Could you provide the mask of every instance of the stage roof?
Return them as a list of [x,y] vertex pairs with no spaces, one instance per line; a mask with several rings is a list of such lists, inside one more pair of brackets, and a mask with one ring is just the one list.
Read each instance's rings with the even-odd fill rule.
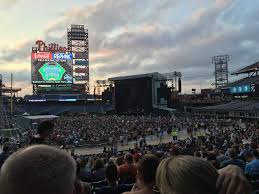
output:
[[259,75],[255,75],[257,76],[247,77],[246,77],[242,79],[232,82],[223,87],[222,89],[230,88],[235,86],[248,85],[255,84],[259,84]]
[[132,79],[143,78],[147,78],[145,77],[151,78],[149,77],[156,79],[166,79],[166,77],[161,74],[157,72],[152,72],[154,73],[141,74],[137,75],[123,76],[111,78],[108,79],[108,81],[116,81],[127,80]]
[[59,116],[53,115],[38,115],[36,116],[24,116],[26,117],[23,117],[31,120],[35,120],[48,119],[54,119],[59,118]]
[[259,71],[259,61],[255,63],[246,67],[242,68],[241,69],[236,71],[230,74],[235,75],[236,75],[248,73]]

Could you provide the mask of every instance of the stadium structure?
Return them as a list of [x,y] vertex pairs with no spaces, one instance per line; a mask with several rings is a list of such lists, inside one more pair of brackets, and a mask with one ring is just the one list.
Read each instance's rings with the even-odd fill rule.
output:
[[230,74],[238,76],[239,75],[248,75],[243,78],[233,82],[229,83],[224,86],[219,88],[220,90],[220,95],[227,99],[227,103],[220,104],[212,106],[195,107],[191,110],[197,115],[202,115],[217,116],[227,118],[238,118],[259,119],[259,61],[255,63],[240,69]]
[[88,34],[88,30],[82,25],[71,25],[71,27],[67,29],[67,46],[62,46],[56,43],[47,43],[41,40],[36,40],[36,46],[32,47],[31,60],[31,81],[33,85],[33,95],[50,94],[89,94],[89,55]]
[[[82,25],[72,25],[67,30],[67,45],[65,46],[55,43],[48,43],[41,40],[36,41],[36,46],[32,47],[31,58],[31,81],[33,88],[33,95],[25,95],[21,112],[25,112],[31,115],[41,115],[46,114],[57,115],[68,112],[75,113],[100,112],[105,112],[114,111],[118,113],[137,112],[149,113],[156,109],[167,108],[171,92],[176,90],[177,82],[181,91],[181,73],[175,72],[164,74],[154,73],[131,76],[112,78],[108,80],[98,80],[94,88],[94,94],[90,95],[89,76],[89,53],[88,30]],[[103,88],[103,92],[101,93],[99,88]]]
[[108,80],[97,80],[97,86],[105,88],[100,96],[87,94],[46,94],[25,96],[24,100],[25,106],[24,112],[26,112],[31,115],[44,115],[49,114],[54,115],[58,115],[66,113],[87,113],[92,112],[96,113],[113,112],[120,114],[144,114],[156,111],[167,112],[171,112],[175,109],[168,108],[172,93],[181,92],[181,73],[176,74],[175,72],[162,74],[157,72],[145,74],[109,78]]
[[[40,114],[59,114],[65,112],[91,112],[106,111],[107,106],[93,103],[96,102],[96,96],[90,95],[89,76],[89,53],[88,30],[82,25],[71,25],[71,27],[67,29],[67,46],[62,46],[56,43],[47,43],[41,40],[36,40],[36,46],[32,47],[31,60],[31,82],[33,86],[33,95],[28,95],[24,97],[24,112],[35,115]],[[109,111],[111,106],[110,105],[108,109]]]
[[21,88],[14,88],[12,82],[12,74],[11,77],[11,85],[12,86],[8,87],[4,84],[3,83],[2,75],[0,73],[0,119],[0,133],[1,135],[3,131],[1,130],[7,130],[11,128],[12,128],[12,118],[15,113],[17,108],[16,106],[16,102],[18,98],[18,94],[21,90]]

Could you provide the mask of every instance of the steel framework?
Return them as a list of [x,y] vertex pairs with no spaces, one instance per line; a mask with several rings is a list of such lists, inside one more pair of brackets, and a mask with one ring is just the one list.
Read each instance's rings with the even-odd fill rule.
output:
[[107,88],[109,87],[111,87],[109,88],[114,87],[114,83],[110,81],[106,80],[98,80],[96,81],[95,92],[93,92],[97,95],[101,95],[101,92]]
[[218,55],[220,56],[216,56],[212,57],[212,62],[215,66],[215,73],[214,71],[215,77],[215,85],[216,89],[225,86],[227,83],[228,85],[228,76],[229,72],[228,69],[229,55]]
[[[84,28],[84,25],[71,25],[71,28],[67,28],[67,33],[68,49],[73,55],[73,69],[74,81],[74,85],[85,85],[85,92],[89,94],[89,87],[90,89],[89,82],[89,49],[88,34],[88,30]],[[79,73],[78,69],[82,69]]]
[[165,79],[166,82],[171,82],[172,90],[175,91],[181,92],[180,90],[182,89],[178,87],[180,86],[178,85],[177,84],[177,79],[178,81],[181,80],[182,76],[182,73],[180,72],[175,71],[173,72],[165,73],[161,74],[166,77],[166,81]]
[[0,129],[10,128],[10,127],[8,119],[6,112],[6,111],[3,101],[3,92],[2,88],[3,88],[2,80],[2,76],[0,73]]

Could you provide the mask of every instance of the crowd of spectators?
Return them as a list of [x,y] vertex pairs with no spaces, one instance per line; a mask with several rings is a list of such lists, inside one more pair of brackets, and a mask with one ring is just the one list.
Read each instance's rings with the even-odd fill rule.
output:
[[127,141],[137,138],[141,134],[154,134],[157,130],[162,128],[166,129],[173,123],[173,119],[170,117],[162,116],[158,117],[148,116],[131,116],[105,115],[86,114],[84,115],[67,115],[61,117],[55,121],[55,129],[51,136],[51,140],[59,144],[74,145],[94,144],[111,143],[112,139]]
[[[218,119],[214,118],[180,117],[168,116],[162,117],[142,116],[88,115],[74,117],[76,121],[71,125],[81,129],[75,137],[82,138],[86,143],[90,137],[93,142],[102,137],[102,133],[98,130],[104,130],[105,139],[109,136],[119,137],[121,132],[127,136],[135,132],[136,138],[142,138],[148,135],[162,131],[169,133],[176,131],[183,131],[189,134],[188,138],[184,139],[173,139],[168,143],[161,142],[157,145],[149,145],[146,142],[138,145],[133,149],[126,150],[115,153],[108,149],[104,149],[104,153],[89,155],[79,155],[75,152],[71,152],[71,156],[74,160],[76,165],[75,170],[75,187],[77,193],[89,193],[93,192],[97,194],[108,193],[114,193],[141,194],[158,193],[165,194],[169,193],[184,194],[195,193],[199,194],[212,193],[235,193],[246,194],[250,193],[250,187],[253,190],[259,189],[259,130],[258,123],[250,121]],[[34,136],[32,144],[44,143],[49,135],[53,141],[53,136],[66,136],[69,131],[68,123],[73,123],[68,117],[58,119],[54,126],[49,123],[43,123],[38,128],[49,128],[49,134],[43,130],[39,130],[45,135]],[[23,154],[31,151],[28,147],[25,151],[21,151],[11,156],[4,164],[0,174],[0,189],[2,184],[7,184],[3,180],[10,169],[18,168],[20,164],[13,164],[21,157],[25,162]],[[89,126],[100,124],[101,128],[97,127],[92,131],[88,128],[82,127],[86,123],[91,123]],[[43,162],[42,167],[37,166],[39,171],[48,166],[44,161],[44,157],[39,160],[32,158],[37,162]],[[0,159],[6,160],[8,147],[5,147],[5,151],[0,155]],[[55,152],[62,152],[49,147],[36,147],[33,149],[49,149]],[[4,188],[7,194],[11,194],[15,192],[9,192],[8,183]],[[55,169],[59,176],[62,174],[62,164],[60,169]],[[38,172],[32,168],[32,173]],[[25,186],[20,190],[24,189],[29,193]],[[38,157],[35,150],[34,157]],[[27,174],[29,178],[34,175]],[[34,165],[30,162],[27,167],[30,168],[29,164]],[[61,126],[64,126],[64,133]],[[48,153],[46,157],[51,157]],[[50,161],[57,160],[52,158]],[[14,178],[15,182],[19,179]],[[46,180],[39,179],[41,182]],[[23,184],[26,185],[26,179]],[[78,124],[81,119],[82,123]],[[82,136],[84,132],[84,139]],[[98,138],[91,137],[98,136]]]

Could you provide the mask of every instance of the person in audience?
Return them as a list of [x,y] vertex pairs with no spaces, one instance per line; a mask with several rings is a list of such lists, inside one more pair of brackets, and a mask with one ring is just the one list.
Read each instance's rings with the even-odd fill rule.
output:
[[241,169],[245,170],[245,163],[241,160],[237,159],[237,153],[235,149],[231,148],[229,149],[228,150],[228,155],[230,158],[231,159],[222,162],[220,166],[221,166],[221,168],[225,167],[229,165],[236,165],[240,167]]
[[2,167],[0,174],[0,193],[3,194],[75,194],[76,170],[76,164],[73,158],[72,158],[64,152],[58,149],[51,147],[43,145],[35,145],[22,150],[15,153],[8,158]]
[[247,174],[258,174],[259,176],[259,152],[256,150],[252,150],[252,159],[247,165],[246,163],[245,172]]
[[160,164],[157,171],[156,178],[156,183],[158,187],[161,194],[167,194],[171,193],[178,194],[188,194],[192,193],[199,194],[218,194],[218,191],[216,187],[216,183],[219,175],[216,169],[209,163],[199,158],[191,156],[185,156],[179,155],[181,156],[174,156],[163,160]]
[[95,193],[98,194],[120,194],[131,189],[131,185],[119,184],[118,183],[118,173],[117,166],[114,164],[109,164],[105,169],[105,176],[109,186],[103,185],[99,188],[95,189]]
[[107,181],[110,188],[114,188],[113,189],[118,187],[118,173],[117,166],[114,164],[109,164],[105,169],[105,176]]
[[135,177],[137,173],[137,167],[133,162],[133,155],[131,153],[127,153],[124,157],[125,164],[119,166],[118,169],[119,176],[122,181],[122,182],[127,183],[133,183],[135,181]]
[[155,193],[154,188],[156,184],[155,177],[156,179],[156,172],[160,161],[158,157],[154,155],[150,154],[146,154],[148,155],[144,155],[139,161],[137,170],[136,183],[133,187],[131,192],[127,192],[123,194],[153,194]]
[[211,164],[199,158],[191,156],[183,155],[174,156],[164,159],[160,164],[157,170],[156,177],[156,184],[158,187],[160,194],[167,194],[171,193],[176,194],[188,194],[192,193],[197,194],[238,194],[250,194],[250,185],[242,170],[238,166],[234,165],[230,165],[217,171]]
[[220,150],[219,152],[219,156],[218,154],[217,159],[220,164],[225,161],[230,159],[230,158],[226,156],[224,151],[222,150]]
[[80,178],[81,163],[80,162],[82,161],[79,161],[81,160],[77,161],[77,169],[76,174],[75,189],[75,194],[91,194],[91,188],[90,184],[89,184],[86,182],[81,181]]
[[91,169],[87,164],[87,159],[85,158],[83,158],[79,160],[79,165],[80,169],[79,170],[79,174],[80,180],[85,181],[83,182],[88,182],[90,179],[92,174]]
[[93,180],[91,181],[99,181],[104,180],[105,176],[105,174],[104,161],[101,159],[97,159],[96,161],[95,159],[94,166],[92,174],[92,178]]
[[208,154],[206,159],[208,160],[206,161],[213,165],[216,169],[220,169],[220,164],[217,159],[215,154],[213,152],[209,153]]
[[242,169],[236,165],[229,165],[225,167],[219,170],[218,169],[219,176],[217,182],[217,186],[219,192],[220,190],[219,194],[251,194],[251,187],[249,182]]
[[30,144],[46,144],[46,140],[50,135],[54,128],[54,123],[51,121],[42,121],[44,122],[40,123],[39,128],[38,126],[37,134],[31,139]]

